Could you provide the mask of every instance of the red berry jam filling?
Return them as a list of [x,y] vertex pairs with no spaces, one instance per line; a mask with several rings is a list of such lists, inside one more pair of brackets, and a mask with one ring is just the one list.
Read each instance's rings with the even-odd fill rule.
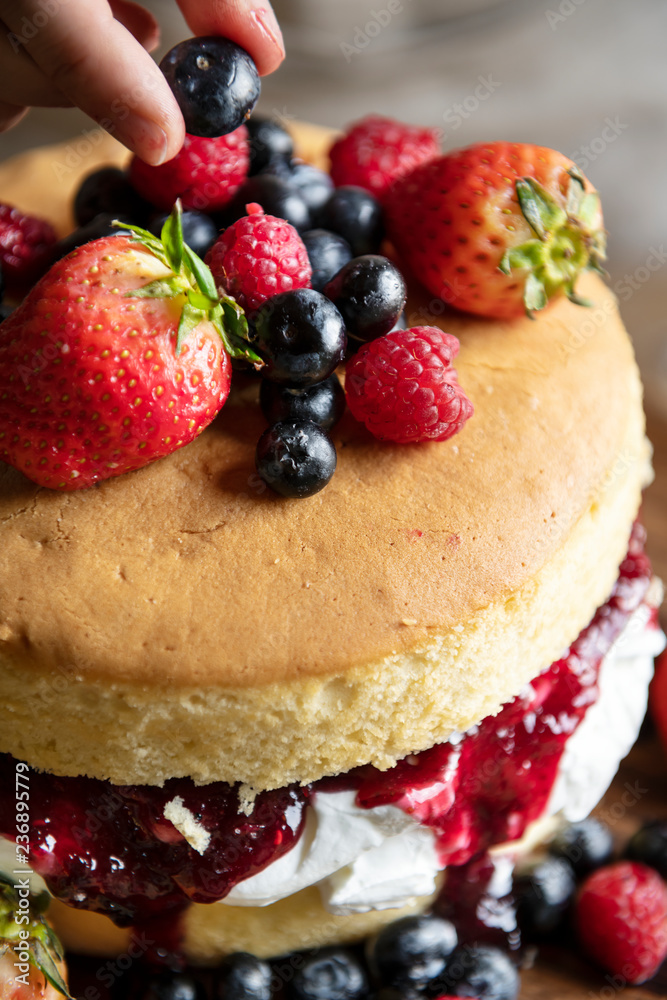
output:
[[[308,799],[318,792],[356,789],[358,805],[367,808],[392,802],[434,830],[442,864],[462,865],[494,844],[517,838],[545,809],[565,744],[597,696],[597,678],[602,659],[642,601],[651,579],[650,565],[643,551],[644,531],[636,524],[614,591],[563,657],[532,682],[495,717],[489,717],[456,740],[407,757],[385,773],[369,765],[307,787],[292,786],[259,794],[249,816],[239,812],[238,789],[221,782],[197,787],[188,779],[172,779],[162,788],[150,786],[117,787],[103,781],[30,773],[30,857],[35,870],[44,878],[53,894],[72,906],[104,912],[121,925],[144,923],[180,910],[189,900],[207,903],[222,899],[235,885],[257,873],[291,849],[303,831]],[[15,839],[15,761],[8,755],[0,756],[0,835]],[[210,839],[200,854],[164,815],[164,806],[178,796]]]

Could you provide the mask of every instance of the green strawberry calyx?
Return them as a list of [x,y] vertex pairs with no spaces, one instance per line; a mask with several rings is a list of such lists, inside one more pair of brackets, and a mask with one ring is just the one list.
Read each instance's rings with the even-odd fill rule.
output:
[[181,202],[177,201],[171,213],[165,221],[159,237],[140,227],[115,220],[114,225],[129,232],[133,242],[141,245],[150,252],[173,273],[169,276],[155,280],[140,288],[126,293],[127,297],[146,298],[172,298],[185,295],[185,301],[181,314],[177,333],[176,354],[180,353],[189,334],[204,320],[210,321],[218,333],[228,354],[233,358],[243,359],[258,367],[264,363],[250,347],[248,325],[244,311],[234,298],[219,293],[210,269],[183,240]]
[[499,265],[501,271],[509,276],[514,270],[528,271],[524,291],[524,302],[528,316],[545,307],[554,294],[564,291],[570,300],[581,305],[591,305],[588,301],[578,296],[575,290],[575,283],[582,270],[593,269],[604,275],[603,263],[606,256],[606,235],[600,224],[602,218],[599,194],[595,191],[586,192],[584,179],[575,166],[568,171],[570,179],[565,205],[561,204],[533,178],[526,177],[516,180],[516,192],[521,210],[535,237],[505,252]]
[[31,899],[29,907],[25,908],[25,903],[20,897],[14,881],[0,871],[0,956],[11,950],[18,957],[19,953],[28,952],[28,962],[41,972],[48,983],[68,1000],[73,1000],[58,968],[58,963],[62,962],[64,957],[62,947],[57,937],[43,915],[49,901],[48,893],[44,892]]

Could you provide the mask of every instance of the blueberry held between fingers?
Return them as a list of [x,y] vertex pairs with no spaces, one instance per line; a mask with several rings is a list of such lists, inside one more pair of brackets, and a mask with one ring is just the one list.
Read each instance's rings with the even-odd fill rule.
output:
[[326,486],[334,474],[337,460],[335,448],[325,431],[310,421],[278,422],[265,431],[258,443],[256,453],[256,466],[258,474],[273,491],[287,498],[305,498],[314,495]]
[[365,255],[353,259],[345,265],[323,289],[324,293],[337,307],[344,319],[349,334],[361,341],[367,342],[388,333],[394,326],[404,307],[407,295],[406,284],[400,272],[387,258],[377,255]]
[[303,233],[302,238],[308,254],[312,269],[311,286],[318,291],[323,291],[324,287],[352,258],[352,251],[348,242],[341,235],[322,229],[316,228]]
[[260,93],[260,79],[255,65],[249,54],[234,42],[218,36],[202,36],[188,39],[174,46],[163,58],[160,65],[183,114],[186,130],[189,134],[207,138],[214,138],[234,131],[247,120],[254,108]]
[[303,389],[295,389],[264,379],[260,389],[260,405],[265,416],[271,424],[281,421],[300,420],[309,420],[317,424],[325,430],[329,430],[341,419],[346,407],[345,394],[337,375],[333,374],[325,380]]
[[272,381],[299,389],[327,379],[343,359],[347,342],[344,321],[335,306],[322,294],[307,288],[299,288],[271,297],[258,309],[252,319],[253,345],[265,364],[262,375]]

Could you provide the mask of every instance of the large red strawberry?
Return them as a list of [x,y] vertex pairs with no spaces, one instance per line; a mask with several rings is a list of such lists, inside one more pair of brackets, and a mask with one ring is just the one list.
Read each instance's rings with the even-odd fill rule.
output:
[[543,308],[553,298],[563,292],[576,302],[575,281],[584,268],[601,269],[605,254],[605,238],[599,197],[571,160],[552,149],[520,143],[494,142],[476,145],[441,156],[421,166],[396,182],[386,203],[388,233],[402,259],[434,295],[464,311],[489,317],[511,318]]
[[53,266],[14,313],[0,327],[0,457],[42,486],[71,491],[143,466],[190,442],[213,420],[228,396],[231,371],[229,354],[258,360],[246,343],[247,322],[234,300],[219,297],[210,271],[183,242],[179,205],[166,222],[160,239],[134,226],[130,235],[122,234],[87,243]]

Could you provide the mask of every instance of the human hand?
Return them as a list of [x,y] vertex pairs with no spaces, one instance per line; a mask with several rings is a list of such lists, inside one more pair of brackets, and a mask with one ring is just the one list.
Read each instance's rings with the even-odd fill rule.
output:
[[[159,28],[151,13],[129,0],[0,0],[0,132],[18,122],[30,106],[57,107],[78,106],[146,162],[156,165],[175,156],[181,147],[185,136],[182,114],[159,68],[147,53],[158,45]],[[262,76],[276,69],[284,57],[282,36],[269,0],[177,0],[193,35],[223,35],[247,49]]]

